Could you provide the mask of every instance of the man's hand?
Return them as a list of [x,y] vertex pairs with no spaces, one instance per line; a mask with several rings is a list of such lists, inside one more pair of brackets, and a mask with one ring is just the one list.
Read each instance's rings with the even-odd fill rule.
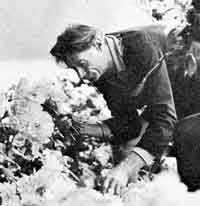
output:
[[81,135],[84,136],[88,136],[95,137],[99,138],[103,140],[109,140],[109,139],[111,136],[111,132],[110,130],[105,124],[101,123],[91,123],[76,121],[78,120],[74,119],[72,121],[72,125],[77,132]]
[[80,135],[86,136],[90,136],[99,137],[103,136],[102,130],[100,126],[100,125],[97,124],[85,123],[74,121],[72,123],[73,126],[77,131]]
[[132,154],[129,154],[127,158],[126,158],[118,165],[106,174],[102,185],[103,189],[104,194],[105,193],[110,192],[108,193],[114,194],[121,195],[123,188],[127,186],[128,182],[135,182],[138,180],[139,174],[140,169],[145,165],[145,163],[142,158],[135,153],[130,153]]
[[103,193],[109,193],[115,195],[121,195],[124,188],[127,186],[128,182],[128,172],[126,168],[122,166],[117,166],[107,173],[103,181],[102,188]]

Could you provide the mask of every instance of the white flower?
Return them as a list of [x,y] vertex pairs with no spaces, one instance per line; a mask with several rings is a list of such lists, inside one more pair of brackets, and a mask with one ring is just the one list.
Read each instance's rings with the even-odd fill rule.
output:
[[21,206],[19,196],[16,195],[16,186],[15,184],[3,183],[5,184],[0,183],[0,192],[2,200],[2,201],[1,205],[10,206]]
[[46,170],[53,171],[63,171],[64,169],[64,162],[62,158],[63,158],[61,152],[59,151],[52,151],[47,149],[43,151],[44,156],[43,161],[44,166],[43,166]]
[[8,102],[6,97],[4,93],[0,93],[0,118],[2,118],[4,116],[5,112],[9,110],[9,102]]
[[104,195],[96,191],[91,189],[84,188],[82,189],[78,189],[69,193],[67,198],[60,203],[62,203],[61,206],[101,206],[123,206],[121,199],[119,197],[110,195]]
[[73,191],[77,188],[74,182],[66,176],[63,174],[57,175],[53,182],[48,186],[44,195],[44,199],[48,201],[49,200],[56,200],[58,201],[64,199],[68,197],[68,193],[72,192]]
[[80,77],[79,79],[78,75],[74,69],[66,68],[68,69],[65,69],[60,72],[59,73],[57,76],[58,79],[63,82],[69,81],[73,83],[78,84],[80,80]]
[[92,157],[93,157],[98,161],[100,162],[102,166],[106,166],[106,164],[110,161],[108,160],[112,160],[112,150],[111,145],[107,145],[103,144],[98,148],[94,149],[92,153]]

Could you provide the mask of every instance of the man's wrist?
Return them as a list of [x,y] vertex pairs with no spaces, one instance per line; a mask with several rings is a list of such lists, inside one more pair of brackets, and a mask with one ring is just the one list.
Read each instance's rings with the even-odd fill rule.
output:
[[99,131],[100,135],[99,136],[103,138],[105,138],[105,134],[103,124],[104,123],[98,122],[97,123],[99,127],[100,133]]
[[135,153],[133,152],[127,156],[119,165],[119,167],[120,167],[126,170],[127,174],[130,180],[131,179],[132,179],[133,176],[133,179],[137,177],[138,173],[142,167],[146,165],[146,164],[142,158]]
[[137,146],[133,148],[132,151],[133,152],[139,156],[145,163],[146,165],[150,165],[153,164],[155,157],[146,150],[140,147],[137,147]]
[[101,122],[97,122],[98,126],[99,126],[100,132],[101,135],[100,135],[104,140],[104,138],[110,141],[112,140],[112,135],[111,131],[107,125]]

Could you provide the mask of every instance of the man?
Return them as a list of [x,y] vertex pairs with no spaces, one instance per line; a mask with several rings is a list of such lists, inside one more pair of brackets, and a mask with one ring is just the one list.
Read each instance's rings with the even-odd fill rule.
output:
[[183,34],[182,28],[177,28],[169,30],[165,25],[161,24],[151,24],[149,25],[142,26],[126,29],[128,30],[124,30],[112,33],[110,34],[116,36],[121,34],[122,33],[126,32],[130,32],[134,30],[147,32],[150,37],[154,46],[161,49],[163,54],[169,53],[172,55],[166,56],[166,63],[169,77],[173,86],[175,76],[176,76],[177,71],[182,65],[187,52],[188,51],[191,44],[191,42],[188,42],[188,38],[184,37],[186,36],[185,33],[183,38],[182,32]]
[[[81,134],[103,138],[108,138],[115,147],[120,146],[124,148],[123,157],[107,175],[104,180],[103,187],[105,192],[109,192],[118,194],[125,185],[130,181],[135,181],[141,168],[146,165],[150,165],[156,160],[160,160],[162,156],[166,154],[169,143],[172,139],[172,134],[176,117],[172,92],[165,63],[162,57],[162,51],[152,43],[151,37],[147,33],[139,31],[133,31],[123,32],[116,36],[112,35],[104,35],[99,29],[84,25],[71,25],[58,37],[56,43],[50,52],[56,59],[57,62],[64,62],[67,66],[75,69],[78,73],[81,79],[88,79],[102,92],[112,114],[112,118],[104,121],[100,124],[76,124]],[[148,122],[148,125],[140,140],[138,137],[141,131],[141,118]],[[146,107],[140,117],[136,109]]]

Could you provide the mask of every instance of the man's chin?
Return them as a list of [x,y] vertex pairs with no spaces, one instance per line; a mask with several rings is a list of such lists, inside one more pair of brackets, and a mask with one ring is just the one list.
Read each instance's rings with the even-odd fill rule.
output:
[[94,83],[94,82],[98,81],[99,77],[100,79],[101,73],[99,71],[95,70],[92,71],[92,73],[91,71],[88,79],[92,82]]
[[100,77],[101,76],[96,77],[98,76],[93,77],[95,76],[88,78],[86,78],[82,79],[83,82],[87,84],[92,83],[92,84],[98,81]]

